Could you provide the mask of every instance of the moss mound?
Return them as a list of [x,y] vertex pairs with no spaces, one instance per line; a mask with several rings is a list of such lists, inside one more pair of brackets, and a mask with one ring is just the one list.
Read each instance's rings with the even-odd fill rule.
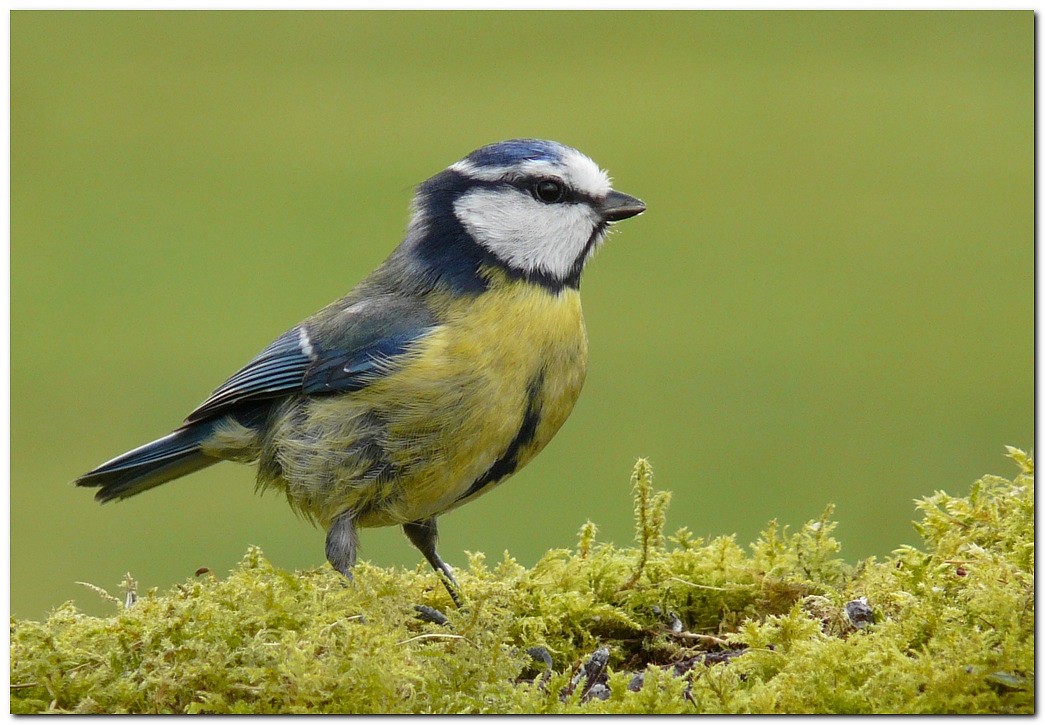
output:
[[13,712],[174,713],[479,713],[1030,713],[1034,712],[1033,460],[1021,451],[1008,449],[1020,470],[1012,481],[989,475],[976,482],[966,498],[937,493],[917,502],[924,548],[903,547],[884,560],[867,559],[852,567],[840,559],[829,512],[793,532],[773,524],[746,550],[728,536],[704,542],[683,529],[665,538],[662,525],[670,494],[653,490],[650,465],[639,460],[633,475],[637,545],[626,550],[599,542],[594,524],[583,525],[576,548],[551,551],[529,571],[508,557],[492,564],[476,553],[458,578],[470,601],[457,611],[432,572],[359,566],[351,586],[328,567],[293,573],[276,569],[254,548],[224,580],[205,572],[166,593],[129,594],[110,618],[87,617],[67,602],[43,622],[11,620],[11,698]]

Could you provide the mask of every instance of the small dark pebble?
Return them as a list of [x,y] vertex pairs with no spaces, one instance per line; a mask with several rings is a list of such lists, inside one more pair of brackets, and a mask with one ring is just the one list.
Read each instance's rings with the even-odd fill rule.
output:
[[584,665],[581,672],[578,673],[578,677],[582,675],[587,679],[599,676],[603,674],[608,663],[609,655],[609,649],[606,647],[601,647],[595,651]]
[[862,629],[869,625],[874,623],[874,615],[872,607],[868,604],[865,596],[848,602],[845,605],[845,612],[852,625],[858,629]]
[[585,700],[593,699],[608,700],[610,696],[610,689],[604,684],[600,683],[596,683],[588,690],[585,696]]
[[449,626],[449,622],[446,616],[440,611],[432,607],[425,605],[415,605],[414,609],[417,613],[417,618],[423,621],[443,626]]
[[633,692],[637,692],[641,690],[644,684],[645,676],[645,671],[641,671],[636,673],[629,682],[627,689]]
[[703,656],[703,663],[708,665],[719,664],[727,664],[733,659],[744,654],[746,650],[739,647],[739,649],[732,649],[715,652],[710,652]]
[[677,634],[683,632],[683,624],[676,613],[672,611],[668,611],[666,616],[659,605],[652,605],[651,610],[653,615],[664,622],[668,628],[670,632]]
[[[577,688],[581,686],[581,702],[587,702],[593,698],[601,700],[609,699],[608,676],[606,670],[609,657],[609,649],[604,647],[595,651],[588,659],[574,674],[569,685],[560,691],[560,699],[565,702]],[[699,664],[710,665],[727,664],[733,659],[746,653],[745,647],[702,653],[669,665],[648,665],[645,670],[634,673],[627,686],[628,691],[637,692],[643,688],[649,667],[658,667],[665,671],[670,670],[673,677],[688,677],[691,670]],[[525,650],[536,661],[546,663],[551,671],[550,656],[543,647],[533,647]],[[692,682],[688,682],[683,694],[685,699],[695,704],[692,694]]]
[[[666,670],[670,667],[674,677],[683,677],[698,664],[712,665],[719,664],[726,664],[735,658],[745,653],[746,649],[732,649],[713,652],[703,653],[680,661],[672,665],[659,666],[662,670]],[[643,687],[647,671],[636,672],[629,682],[627,689],[634,692],[640,691]],[[690,688],[688,685],[684,694],[688,699],[692,700]]]
[[[609,649],[603,646],[595,651],[583,665],[575,673],[569,685],[560,692],[560,699],[564,701],[583,683],[581,690],[581,701],[586,702],[594,696],[604,700],[610,694],[605,685],[609,678],[606,673],[609,657]],[[604,686],[597,692],[601,693],[605,688],[605,696],[593,694],[593,690],[598,685]]]
[[683,624],[675,612],[668,612],[669,624],[669,628],[672,633],[681,633],[683,630]]
[[551,670],[553,667],[553,661],[550,653],[544,646],[536,646],[525,649],[526,653],[535,661],[544,664],[546,669]]
[[516,683],[536,683],[542,691],[546,691],[546,684],[553,672],[553,661],[550,653],[544,646],[535,646],[525,649],[526,654],[531,658],[532,662],[525,666]]

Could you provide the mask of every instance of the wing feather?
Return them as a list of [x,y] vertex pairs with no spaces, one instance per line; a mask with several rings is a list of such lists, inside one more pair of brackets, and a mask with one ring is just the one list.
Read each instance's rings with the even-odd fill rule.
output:
[[361,389],[374,379],[388,373],[390,361],[407,350],[411,342],[433,328],[430,312],[410,300],[396,300],[378,304],[361,304],[329,308],[283,334],[220,386],[186,418],[186,423],[192,423],[226,413],[242,404],[295,393],[308,395],[345,393]]

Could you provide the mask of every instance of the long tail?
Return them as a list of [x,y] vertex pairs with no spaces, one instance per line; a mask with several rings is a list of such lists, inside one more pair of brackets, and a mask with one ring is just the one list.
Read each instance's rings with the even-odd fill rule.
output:
[[100,488],[94,496],[100,502],[126,498],[220,462],[218,458],[206,455],[201,450],[201,443],[214,432],[211,420],[179,429],[166,436],[118,456],[76,479],[75,483],[79,486]]

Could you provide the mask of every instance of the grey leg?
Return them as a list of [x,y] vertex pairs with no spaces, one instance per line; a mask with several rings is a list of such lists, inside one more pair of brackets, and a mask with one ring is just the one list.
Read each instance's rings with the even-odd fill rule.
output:
[[351,570],[356,562],[358,538],[351,512],[344,512],[334,520],[327,534],[326,541],[326,557],[333,567],[347,578],[352,579]]
[[442,581],[455,605],[459,608],[463,605],[459,586],[453,576],[451,568],[440,558],[436,550],[436,545],[438,536],[435,516],[424,520],[408,523],[403,525],[404,532],[413,545],[422,553],[425,558],[436,571]]

